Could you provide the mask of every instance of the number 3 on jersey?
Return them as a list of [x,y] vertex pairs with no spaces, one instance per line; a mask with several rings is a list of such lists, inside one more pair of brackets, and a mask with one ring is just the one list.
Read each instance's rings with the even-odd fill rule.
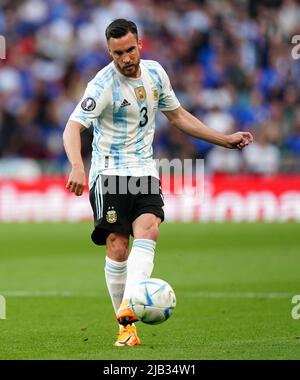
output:
[[140,110],[141,116],[141,120],[139,125],[140,127],[144,127],[148,122],[147,108],[145,107],[144,107]]

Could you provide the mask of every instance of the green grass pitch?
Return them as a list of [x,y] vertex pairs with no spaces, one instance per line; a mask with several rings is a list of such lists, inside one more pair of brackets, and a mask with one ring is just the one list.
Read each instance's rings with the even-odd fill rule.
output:
[[300,359],[300,321],[291,317],[293,295],[300,294],[300,251],[299,224],[162,224],[156,254],[153,276],[164,279],[172,285],[177,295],[177,305],[173,316],[165,323],[155,326],[138,323],[139,335],[142,341],[142,347],[112,347],[117,328],[104,280],[104,249],[93,245],[89,239],[91,225],[87,223],[71,224],[0,224],[0,293],[6,297],[6,320],[0,320],[0,359],[148,359],[192,359]]

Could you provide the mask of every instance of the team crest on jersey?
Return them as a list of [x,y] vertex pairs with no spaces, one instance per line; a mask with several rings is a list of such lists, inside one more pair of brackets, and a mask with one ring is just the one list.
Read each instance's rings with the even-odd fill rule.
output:
[[94,99],[90,97],[89,97],[85,99],[84,99],[81,104],[82,109],[85,111],[93,111],[95,109],[96,105],[96,103]]
[[136,88],[135,89],[135,93],[138,99],[142,102],[144,102],[146,99],[146,91],[144,87],[145,86],[140,86]]
[[117,220],[117,214],[113,207],[111,209],[110,206],[106,214],[106,219],[108,223],[112,223],[111,224],[116,222]]
[[154,101],[158,101],[159,97],[159,94],[157,88],[152,88],[153,97]]

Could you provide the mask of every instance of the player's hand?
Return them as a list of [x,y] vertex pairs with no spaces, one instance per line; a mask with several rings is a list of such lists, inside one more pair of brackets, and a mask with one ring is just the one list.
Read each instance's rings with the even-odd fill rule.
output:
[[72,168],[66,187],[68,189],[72,192],[77,196],[81,196],[82,195],[85,188],[86,183],[86,179],[85,172],[83,168]]
[[227,142],[226,147],[230,149],[239,149],[241,150],[251,143],[253,142],[253,137],[251,133],[249,132],[245,132],[241,131],[227,136]]

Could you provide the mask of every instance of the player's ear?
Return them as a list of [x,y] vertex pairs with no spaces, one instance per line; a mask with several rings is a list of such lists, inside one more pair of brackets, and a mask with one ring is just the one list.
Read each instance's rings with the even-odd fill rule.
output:
[[113,58],[113,56],[110,48],[108,46],[108,53],[111,58]]
[[108,53],[111,58],[113,58],[112,53],[110,46],[110,40],[111,39],[107,40],[107,45]]
[[140,39],[138,39],[138,46],[140,52],[142,49],[142,40]]

